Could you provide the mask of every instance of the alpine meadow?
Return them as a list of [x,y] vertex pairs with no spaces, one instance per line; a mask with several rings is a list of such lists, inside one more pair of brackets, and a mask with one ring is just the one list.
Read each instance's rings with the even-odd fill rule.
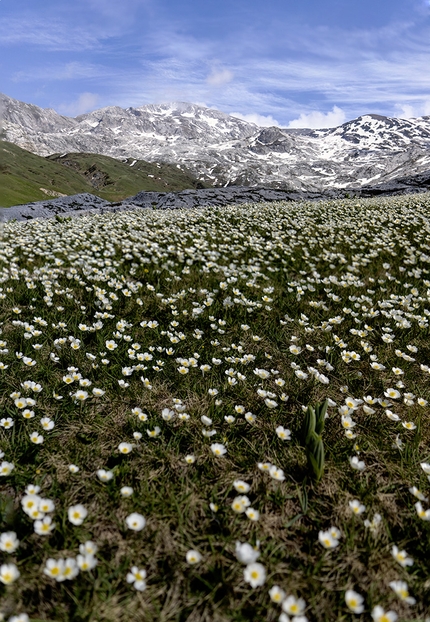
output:
[[380,198],[265,203],[173,210],[144,209],[97,215],[3,223],[0,256],[0,619],[12,622],[396,622],[430,621],[430,331],[430,193]]

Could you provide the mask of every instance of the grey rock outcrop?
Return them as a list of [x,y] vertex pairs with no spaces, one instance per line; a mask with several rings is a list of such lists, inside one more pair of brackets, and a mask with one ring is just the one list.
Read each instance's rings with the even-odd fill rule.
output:
[[16,206],[0,210],[3,220],[12,220],[23,221],[37,218],[68,217],[82,216],[91,213],[103,213],[137,209],[153,209],[160,210],[184,208],[197,208],[211,206],[279,201],[322,200],[350,197],[358,197],[387,196],[430,191],[430,169],[424,173],[413,176],[400,178],[389,183],[364,187],[360,189],[329,189],[323,192],[304,192],[284,190],[262,187],[234,186],[164,193],[143,191],[120,202],[112,203],[88,193],[80,194]]

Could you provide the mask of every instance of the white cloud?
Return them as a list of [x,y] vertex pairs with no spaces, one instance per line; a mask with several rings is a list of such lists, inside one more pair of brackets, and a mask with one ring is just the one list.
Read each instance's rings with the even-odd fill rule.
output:
[[280,126],[279,122],[270,115],[266,116],[255,113],[243,114],[235,112],[230,113],[230,117],[231,116],[241,119],[247,122],[255,124],[262,127]]
[[99,100],[99,96],[96,94],[88,92],[85,92],[80,94],[78,98],[74,101],[67,104],[62,104],[57,107],[59,113],[71,116],[77,116],[86,112],[96,109],[97,103]]
[[419,101],[420,102],[396,104],[396,108],[398,112],[396,112],[396,116],[403,118],[415,118],[430,115],[430,99]]
[[337,127],[346,121],[346,114],[341,108],[334,106],[332,110],[326,113],[318,111],[312,111],[306,114],[302,113],[298,118],[291,121],[288,126],[290,128],[309,128],[316,129]]
[[207,78],[206,81],[209,85],[214,86],[221,86],[228,83],[232,81],[233,77],[233,73],[227,69],[214,69],[211,73]]

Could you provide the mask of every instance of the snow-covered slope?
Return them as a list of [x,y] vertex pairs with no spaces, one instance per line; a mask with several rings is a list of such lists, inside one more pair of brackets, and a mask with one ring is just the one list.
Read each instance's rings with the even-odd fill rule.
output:
[[72,152],[92,152],[123,159],[130,157],[144,160],[173,163],[190,170],[201,179],[216,185],[260,185],[301,190],[321,190],[325,188],[360,187],[430,170],[430,116],[406,120],[367,114],[333,129],[310,130],[284,129],[276,127],[263,128],[213,109],[182,102],[144,106],[137,108],[108,107],[72,118],[0,95],[0,109],[3,119],[3,138],[39,155]]

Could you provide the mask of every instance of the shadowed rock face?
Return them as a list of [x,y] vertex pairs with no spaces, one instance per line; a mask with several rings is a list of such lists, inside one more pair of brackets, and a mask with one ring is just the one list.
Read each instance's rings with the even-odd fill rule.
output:
[[79,194],[2,209],[2,220],[16,220],[21,221],[58,216],[64,217],[84,215],[88,213],[101,213],[137,209],[162,209],[196,208],[208,206],[221,206],[231,204],[236,204],[283,201],[318,200],[342,198],[349,196],[359,197],[386,196],[430,191],[430,170],[411,177],[403,177],[388,183],[364,187],[360,189],[333,189],[322,192],[308,192],[292,191],[261,187],[233,186],[222,188],[213,188],[164,193],[143,191],[119,203],[112,203],[88,193]]

